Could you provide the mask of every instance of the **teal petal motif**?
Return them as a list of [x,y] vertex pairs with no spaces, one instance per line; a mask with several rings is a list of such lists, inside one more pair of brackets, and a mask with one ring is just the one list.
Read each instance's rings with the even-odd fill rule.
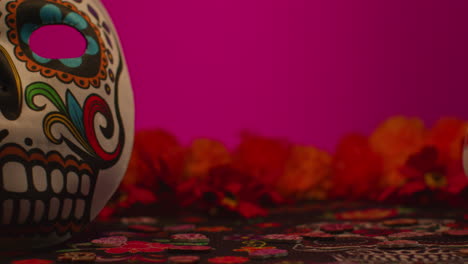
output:
[[45,58],[40,56],[33,52],[32,51],[32,55],[34,59],[34,60],[42,64],[49,63],[47,62],[51,61],[51,59]]
[[74,68],[79,67],[82,63],[82,58],[80,57],[76,58],[72,58],[62,59],[59,60],[66,66],[70,68]]
[[96,55],[99,51],[99,47],[97,43],[92,37],[88,36],[86,36],[87,42],[87,48],[85,53],[89,55]]
[[38,26],[35,24],[24,24],[21,29],[20,32],[20,37],[23,42],[29,45],[29,41],[30,37],[31,36],[33,32]]
[[79,129],[83,136],[84,135],[83,118],[83,112],[79,104],[76,99],[73,95],[69,90],[67,90],[66,95],[66,104],[68,108],[68,112],[71,119],[74,125]]
[[40,11],[40,15],[41,19],[44,24],[56,24],[62,22],[62,14],[60,9],[56,6],[52,4],[47,4],[42,7]]
[[87,28],[88,26],[88,24],[86,20],[81,16],[74,12],[70,12],[64,19],[63,22],[80,30],[83,30]]

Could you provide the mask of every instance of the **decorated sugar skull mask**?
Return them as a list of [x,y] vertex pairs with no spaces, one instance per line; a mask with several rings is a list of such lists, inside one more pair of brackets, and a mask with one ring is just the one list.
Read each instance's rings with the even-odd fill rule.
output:
[[[133,142],[134,105],[129,77],[117,34],[105,9],[99,0],[0,0],[0,246],[15,244],[43,246],[61,242],[80,230],[98,214],[117,187],[125,172]],[[65,25],[76,29],[86,40],[86,50],[80,58],[43,58],[30,48],[30,36],[38,29],[47,25]]]

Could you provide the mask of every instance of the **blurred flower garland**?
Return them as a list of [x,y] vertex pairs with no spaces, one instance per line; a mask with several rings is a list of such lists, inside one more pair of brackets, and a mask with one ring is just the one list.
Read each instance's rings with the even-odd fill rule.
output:
[[345,200],[364,200],[403,203],[414,205],[442,205],[467,207],[468,193],[468,179],[463,173],[461,157],[464,136],[468,128],[468,122],[452,118],[442,118],[429,130],[420,119],[397,116],[384,121],[370,136],[353,133],[344,136],[333,154],[311,146],[294,145],[286,140],[266,138],[250,133],[243,133],[238,147],[231,152],[220,142],[209,139],[195,139],[189,147],[182,146],[174,136],[162,130],[141,131],[136,134],[134,149],[126,176],[112,200],[99,216],[104,218],[116,214],[124,214],[126,210],[138,205],[166,204],[173,210],[189,208],[212,214],[240,215],[246,217],[262,216],[268,213],[267,208],[280,204],[316,200],[336,199]]

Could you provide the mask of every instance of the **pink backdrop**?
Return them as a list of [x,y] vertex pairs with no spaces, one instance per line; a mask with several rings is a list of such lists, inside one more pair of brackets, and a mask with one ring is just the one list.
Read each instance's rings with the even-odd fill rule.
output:
[[390,1],[360,0],[353,1],[283,0],[153,0],[131,1],[103,0],[114,19],[121,36],[132,76],[137,107],[137,128],[162,127],[174,133],[186,143],[195,137],[209,137],[222,140],[230,146],[237,144],[239,131],[246,129],[269,136],[291,138],[294,142],[332,149],[343,134],[350,131],[369,133],[379,122],[392,115],[399,114],[422,117],[429,124],[442,116],[448,115],[468,119],[466,99],[468,81],[468,1],[461,0],[419,1],[396,0]]

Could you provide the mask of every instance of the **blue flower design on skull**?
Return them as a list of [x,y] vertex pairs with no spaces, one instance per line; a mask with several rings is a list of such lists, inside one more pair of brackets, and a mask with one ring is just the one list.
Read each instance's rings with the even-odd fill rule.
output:
[[[42,26],[47,25],[55,25],[59,24],[71,26],[81,32],[87,29],[89,26],[88,22],[80,15],[75,12],[70,12],[64,16],[59,8],[53,4],[45,4],[39,11],[40,13],[41,25],[30,23],[24,24],[20,30],[20,37],[21,41],[28,45],[29,45],[30,38],[33,32]],[[99,50],[99,46],[96,40],[92,37],[88,35],[84,35],[87,42],[87,47],[84,55],[90,55],[92,56],[98,54]],[[58,59],[61,63],[70,68],[75,68],[81,66],[83,62],[83,57],[78,57],[76,58],[70,58]],[[38,62],[42,64],[49,63],[52,59],[44,58],[33,52],[32,53],[33,58]]]

